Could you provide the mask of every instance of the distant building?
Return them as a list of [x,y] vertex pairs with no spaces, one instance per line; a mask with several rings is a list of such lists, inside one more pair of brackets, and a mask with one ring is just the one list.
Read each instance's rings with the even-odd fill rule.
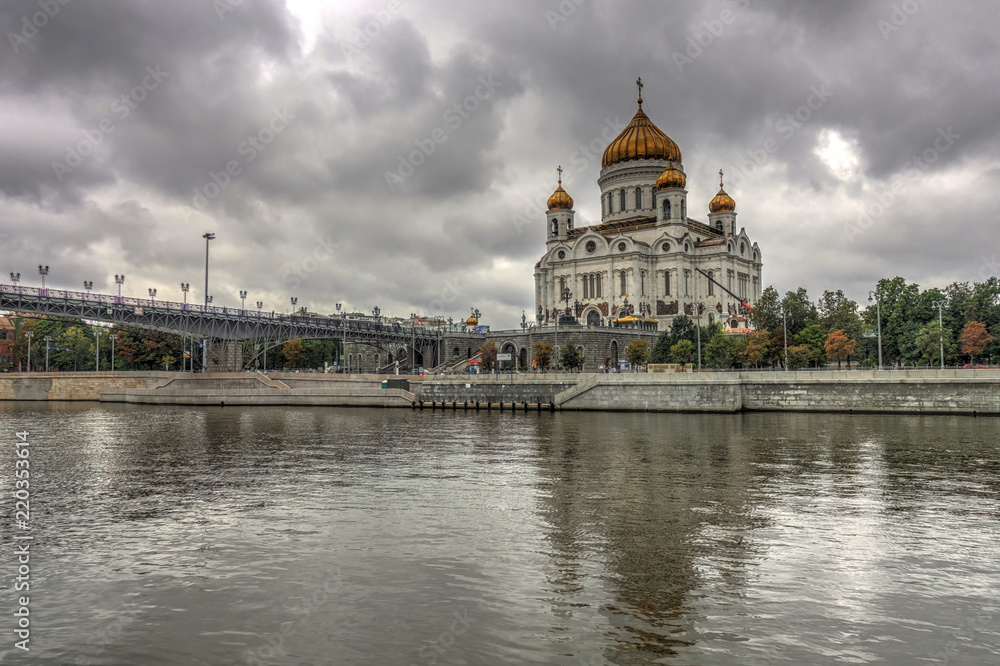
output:
[[561,298],[566,288],[572,293],[568,305],[572,315],[583,324],[596,327],[629,315],[642,320],[656,320],[658,330],[668,330],[674,317],[681,314],[695,318],[699,304],[705,325],[720,321],[729,329],[747,329],[743,305],[693,270],[697,267],[752,305],[761,296],[762,250],[737,223],[736,203],[720,183],[719,193],[709,202],[706,222],[689,217],[686,183],[680,147],[648,118],[643,110],[640,81],[639,109],[627,127],[604,151],[600,179],[602,224],[576,228],[574,201],[562,186],[561,167],[558,187],[548,201],[545,225],[546,252],[535,268],[536,323],[540,328],[555,327],[560,313],[565,314],[567,303]]

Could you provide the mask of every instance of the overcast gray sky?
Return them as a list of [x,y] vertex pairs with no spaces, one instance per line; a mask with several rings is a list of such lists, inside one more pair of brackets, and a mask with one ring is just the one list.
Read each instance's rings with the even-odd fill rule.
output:
[[238,305],[240,289],[269,309],[289,311],[291,296],[311,310],[330,314],[338,301],[355,310],[465,317],[474,306],[494,328],[513,328],[533,305],[533,267],[544,249],[544,206],[561,163],[581,223],[598,222],[600,152],[635,112],[636,77],[644,78],[645,111],[683,149],[691,216],[704,220],[723,168],[743,226],[764,251],[764,283],[784,291],[804,285],[813,297],[839,287],[860,301],[878,278],[900,275],[927,288],[999,274],[1000,92],[996,2],[727,0],[691,2],[584,0],[425,1],[215,0],[5,0],[0,13],[0,226],[3,274],[21,272],[23,284],[39,284],[37,264],[50,265],[47,286],[78,289],[89,279],[97,290],[114,293],[114,273],[126,274],[124,294],[181,300],[180,282],[189,282],[194,301],[204,299],[204,232],[212,231],[210,291],[218,305]]

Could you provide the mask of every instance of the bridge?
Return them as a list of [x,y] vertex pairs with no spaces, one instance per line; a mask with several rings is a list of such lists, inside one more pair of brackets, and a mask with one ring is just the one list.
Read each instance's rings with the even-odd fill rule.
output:
[[[421,326],[404,326],[398,323],[384,323],[379,319],[360,319],[347,317],[318,317],[164,301],[85,292],[66,291],[0,284],[0,309],[20,313],[81,319],[166,332],[209,342],[209,348],[216,349],[213,369],[238,370],[255,365],[257,359],[269,349],[294,339],[336,339],[344,342],[363,343],[385,351],[404,361],[401,349],[415,350],[426,358],[439,358],[441,335],[439,330]],[[244,363],[241,343],[254,340],[250,361]]]

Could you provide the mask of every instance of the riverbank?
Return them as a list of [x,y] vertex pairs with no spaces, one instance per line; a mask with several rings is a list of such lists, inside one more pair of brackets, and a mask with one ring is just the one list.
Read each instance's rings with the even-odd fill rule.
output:
[[[331,375],[275,372],[265,377],[254,373],[195,374],[167,372],[34,373],[0,375],[0,400],[33,401],[94,401],[144,404],[369,406],[407,408],[472,408],[504,405],[574,411],[644,411],[729,413],[755,411],[1000,415],[1000,369],[953,370],[685,373],[663,374],[553,374],[484,376],[433,376]],[[381,389],[385,379],[408,379],[410,388]]]

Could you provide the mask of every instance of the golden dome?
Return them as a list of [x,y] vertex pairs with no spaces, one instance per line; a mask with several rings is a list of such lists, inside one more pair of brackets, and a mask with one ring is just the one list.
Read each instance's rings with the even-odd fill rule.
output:
[[561,187],[561,175],[562,171],[561,166],[558,168],[559,176],[558,181],[559,185],[555,191],[550,197],[547,202],[548,210],[572,210],[574,203],[572,197]]
[[465,322],[467,326],[474,326],[478,324],[477,320],[474,316],[470,316]]
[[602,159],[602,169],[621,162],[646,159],[661,159],[681,163],[683,158],[677,144],[652,123],[643,111],[641,92],[642,85],[640,78],[638,82],[640,94],[638,100],[639,108],[632,120],[621,133],[605,150]]
[[656,186],[659,191],[671,189],[683,189],[686,185],[686,177],[675,165],[671,164],[660,176],[656,182]]
[[710,212],[714,213],[723,212],[734,212],[736,207],[736,202],[724,191],[722,179],[723,173],[720,169],[720,190],[710,203]]

